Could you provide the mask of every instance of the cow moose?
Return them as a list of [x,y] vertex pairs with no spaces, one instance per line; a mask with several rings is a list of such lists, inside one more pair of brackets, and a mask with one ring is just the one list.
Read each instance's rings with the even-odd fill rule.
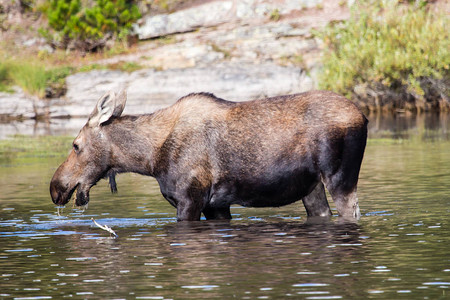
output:
[[150,114],[121,116],[126,102],[126,92],[122,91],[117,94],[110,92],[101,97],[86,123],[73,142],[73,147],[67,159],[57,169],[50,183],[50,192],[53,202],[58,205],[65,205],[76,190],[76,205],[80,206],[88,204],[90,188],[103,178],[109,178],[112,192],[116,191],[115,175],[124,172],[133,172],[154,177],[159,184],[162,195],[177,209],[177,221],[187,221],[200,220],[202,212],[206,219],[231,219],[230,206],[236,204],[248,207],[278,207],[302,200],[308,216],[320,216],[327,217],[332,215],[326,196],[324,186],[328,190],[335,204],[338,214],[348,219],[360,219],[360,213],[357,195],[357,183],[367,139],[367,119],[355,105],[344,97],[329,91],[312,91],[298,94],[241,102],[226,101],[208,93],[194,93],[181,98],[173,105]]

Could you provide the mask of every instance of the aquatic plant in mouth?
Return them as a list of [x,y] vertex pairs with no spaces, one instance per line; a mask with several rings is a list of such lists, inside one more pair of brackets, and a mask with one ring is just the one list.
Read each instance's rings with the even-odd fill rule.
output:
[[60,206],[56,206],[57,211],[57,215],[60,217],[62,214],[65,207],[66,206],[62,205]]

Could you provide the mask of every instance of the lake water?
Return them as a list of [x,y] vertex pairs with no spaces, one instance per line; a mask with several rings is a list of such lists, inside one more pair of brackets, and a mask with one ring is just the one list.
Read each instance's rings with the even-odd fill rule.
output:
[[[42,138],[17,137],[0,155],[0,299],[200,299],[426,299],[450,299],[450,136],[449,115],[422,115],[417,117],[398,116],[372,117],[370,121],[370,136],[359,181],[359,195],[362,217],[358,224],[344,224],[336,217],[325,223],[307,219],[302,202],[279,208],[232,208],[233,220],[229,222],[210,222],[206,221],[178,224],[174,210],[161,195],[154,179],[125,173],[117,177],[119,193],[112,196],[105,180],[91,190],[91,201],[86,211],[77,210],[69,203],[59,216],[48,194],[49,179],[70,148],[70,139],[47,138],[48,149],[25,152],[20,150]],[[113,239],[109,233],[95,226],[91,218],[112,228],[120,237]]]

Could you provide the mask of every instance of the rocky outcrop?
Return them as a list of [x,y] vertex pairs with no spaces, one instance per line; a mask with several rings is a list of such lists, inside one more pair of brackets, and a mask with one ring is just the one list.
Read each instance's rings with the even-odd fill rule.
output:
[[278,95],[303,92],[313,88],[313,83],[311,79],[305,72],[298,68],[280,66],[273,63],[266,63],[257,65],[251,64],[223,63],[208,67],[196,68],[174,69],[163,71],[158,71],[154,69],[145,69],[129,73],[119,71],[97,70],[72,75],[66,78],[68,91],[64,98],[44,100],[37,100],[26,96],[22,91],[12,95],[4,93],[0,94],[0,110],[4,116],[8,116],[12,119],[21,119],[36,118],[46,116],[52,118],[83,117],[88,116],[99,97],[108,91],[126,88],[128,92],[128,102],[125,113],[132,114],[149,113],[173,103],[180,97],[193,92],[210,92],[228,100],[241,101]]
[[300,10],[304,8],[313,7],[322,4],[323,0],[283,0],[277,1],[255,0],[229,0],[227,1],[214,1],[198,6],[183,10],[170,14],[165,14],[153,16],[149,16],[142,19],[134,28],[140,39],[146,39],[158,37],[176,33],[190,32],[199,28],[211,27],[226,23],[237,22],[252,22],[265,20],[273,14],[283,15],[288,14],[295,10]]
[[149,113],[173,103],[182,96],[194,92],[210,92],[219,97],[236,101],[240,101],[284,94],[297,93],[312,89],[312,81],[301,69],[290,67],[284,67],[271,63],[256,65],[225,63],[201,68],[174,69],[163,71],[157,71],[153,69],[145,69],[130,73],[103,70],[75,74],[67,78],[68,92],[65,99],[53,100],[49,112],[51,117],[86,116],[90,113],[99,97],[110,90],[118,90],[126,87],[128,95],[128,102],[124,113],[131,114]]
[[349,11],[345,3],[332,0],[296,0],[292,1],[282,0],[226,0],[208,2],[204,4],[170,14],[145,17],[134,28],[142,39],[165,37],[162,39],[152,39],[140,44],[132,53],[117,56],[98,62],[105,64],[115,64],[119,62],[131,61],[146,67],[161,69],[202,67],[224,62],[248,63],[257,64],[271,62],[285,66],[296,66],[309,71],[312,76],[320,65],[321,45],[311,30],[321,28],[329,23],[349,18]]
[[36,102],[31,98],[25,95],[21,90],[17,90],[14,94],[6,93],[0,93],[0,120],[8,121],[10,119],[24,119],[35,118],[36,116],[35,106]]

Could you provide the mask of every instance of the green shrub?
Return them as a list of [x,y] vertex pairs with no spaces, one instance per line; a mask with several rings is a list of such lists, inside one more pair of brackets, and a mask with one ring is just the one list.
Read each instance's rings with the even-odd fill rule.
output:
[[[408,7],[395,5],[379,10],[370,7],[357,11],[353,11],[351,18],[347,21],[327,27],[324,32],[318,33],[327,47],[323,60],[324,67],[320,82],[320,88],[333,90],[364,101],[371,97],[378,102],[372,106],[390,105],[395,108],[428,108],[436,105],[436,98],[449,100],[450,74],[449,76],[450,54],[449,19],[444,14],[428,11],[426,7],[412,9]],[[387,103],[397,97],[397,103]]]
[[73,73],[75,69],[72,67],[65,66],[53,68],[46,70],[46,75],[47,81],[45,91],[45,97],[50,98],[54,98],[63,96],[67,92],[66,81],[66,77]]
[[132,24],[140,17],[140,13],[137,7],[132,0],[95,0],[90,6],[86,5],[86,1],[76,0],[49,0],[50,3],[45,10],[49,26],[54,31],[53,35],[49,30],[42,30],[41,32],[44,36],[52,41],[54,45],[63,48],[74,48],[86,51],[95,51],[104,47],[107,40],[113,38],[120,38],[124,39],[129,35]]

